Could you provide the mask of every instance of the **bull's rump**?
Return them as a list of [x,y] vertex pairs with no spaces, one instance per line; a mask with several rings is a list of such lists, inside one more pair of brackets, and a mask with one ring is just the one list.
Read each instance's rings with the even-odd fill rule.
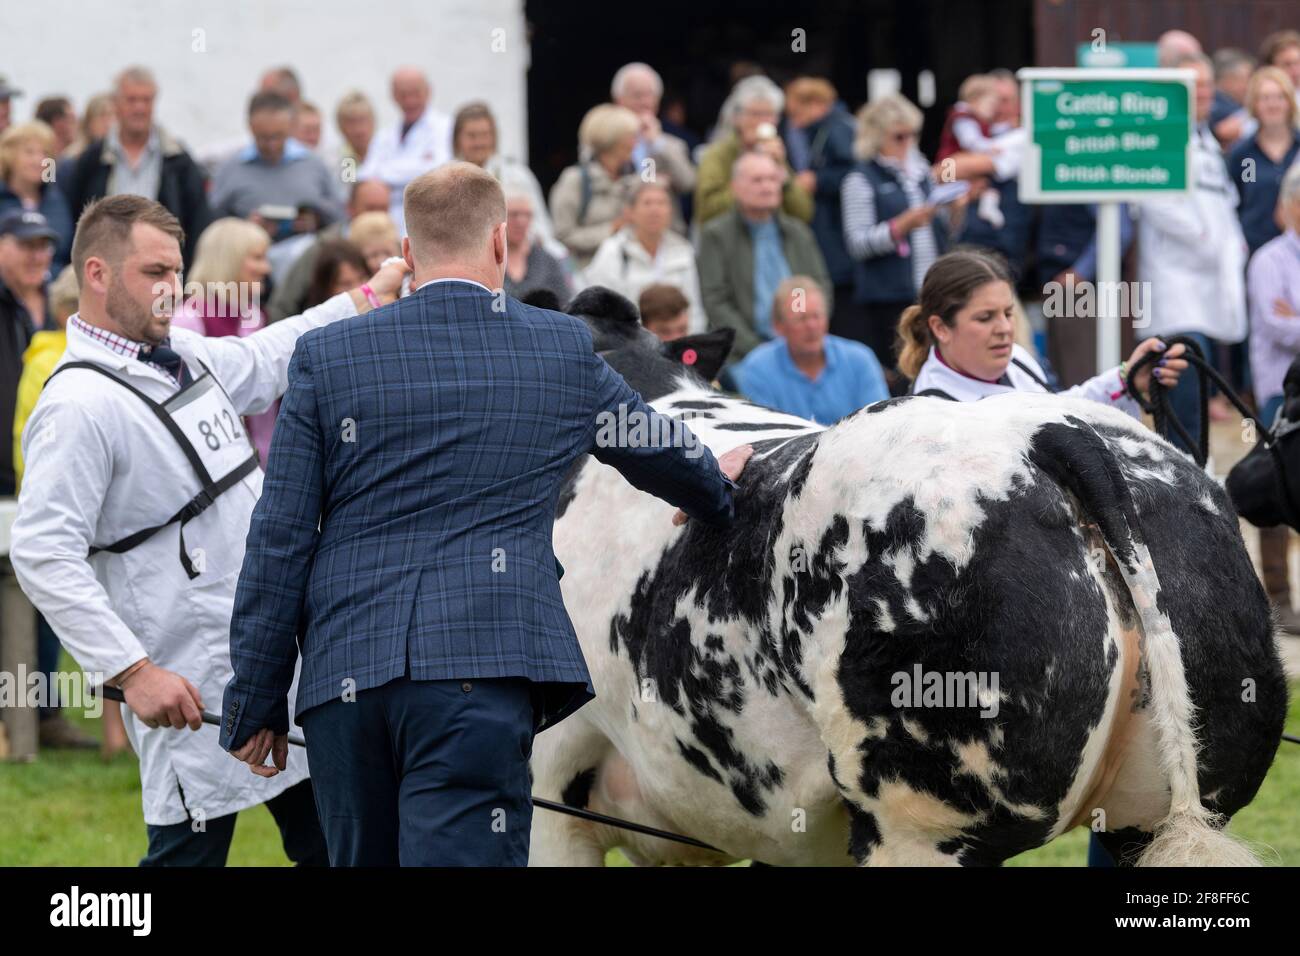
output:
[[[1203,719],[1202,748],[1203,788],[1211,806],[1231,813],[1254,794],[1276,744],[1285,692],[1267,623],[1267,610],[1225,497],[1202,473],[1123,415],[1086,403],[1019,396],[961,406],[921,398],[858,414],[833,428],[788,440],[699,421],[692,425],[716,453],[747,440],[762,442],[742,482],[741,519],[731,530],[670,529],[669,507],[637,493],[610,470],[590,462],[580,477],[578,497],[555,529],[557,554],[568,569],[564,592],[600,697],[579,716],[597,725],[689,832],[721,846],[749,831],[790,844],[789,808],[839,814],[835,791],[863,809],[884,793],[925,793],[953,812],[942,851],[972,862],[997,860],[1043,842],[1075,818],[1092,791],[1124,688],[1124,589],[1108,575],[1071,496],[1030,460],[1034,437],[1043,424],[1074,417],[1100,432],[1124,470],[1187,658],[1188,683]],[[977,700],[900,698],[898,674],[923,685],[928,675],[974,675]],[[1250,710],[1223,687],[1230,671],[1250,669],[1258,694]],[[977,693],[980,676],[998,682],[996,711]],[[1208,616],[1217,636],[1197,623]]]

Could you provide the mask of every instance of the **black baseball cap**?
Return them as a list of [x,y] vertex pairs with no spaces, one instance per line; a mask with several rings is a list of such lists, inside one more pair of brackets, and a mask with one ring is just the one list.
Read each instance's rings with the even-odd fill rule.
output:
[[39,238],[58,240],[58,233],[51,227],[46,219],[40,212],[20,209],[13,209],[0,215],[0,236],[11,235],[20,240]]

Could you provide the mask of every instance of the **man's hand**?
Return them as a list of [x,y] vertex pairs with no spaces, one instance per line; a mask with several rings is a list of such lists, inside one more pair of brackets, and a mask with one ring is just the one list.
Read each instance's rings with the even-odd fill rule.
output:
[[643,112],[638,115],[640,126],[640,137],[649,145],[656,144],[662,132],[661,122],[653,112]]
[[188,726],[192,730],[198,730],[202,724],[203,703],[198,689],[185,677],[147,662],[143,667],[129,676],[122,688],[128,707],[149,727],[168,726],[178,730]]
[[797,173],[794,178],[797,185],[811,196],[815,193],[817,180],[815,171],[808,169]]
[[1300,316],[1287,300],[1282,298],[1276,298],[1273,303],[1274,314],[1279,317],[1286,318],[1296,318]]
[[[268,728],[262,728],[241,747],[231,753],[234,757],[249,764],[251,772],[262,777],[273,777],[287,767],[288,740],[286,734],[276,735]],[[264,766],[268,753],[272,755],[274,766]]]
[[[733,449],[722,455],[718,460],[718,464],[721,471],[726,477],[733,481],[737,480],[754,451],[753,446],[747,444]],[[672,521],[674,526],[684,525],[689,518],[684,511],[678,510],[674,515]]]

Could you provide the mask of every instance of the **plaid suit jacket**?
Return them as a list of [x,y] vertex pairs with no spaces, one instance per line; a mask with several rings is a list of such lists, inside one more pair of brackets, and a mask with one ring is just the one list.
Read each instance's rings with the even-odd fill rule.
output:
[[555,722],[594,697],[584,659],[562,601],[551,537],[555,506],[567,469],[586,452],[618,468],[631,483],[714,525],[732,520],[731,485],[707,449],[597,443],[599,413],[658,415],[599,357],[584,322],[507,298],[505,312],[493,311],[494,295],[473,282],[434,282],[390,306],[304,334],[295,348],[270,450],[262,495],[254,510],[233,609],[230,648],[234,675],[223,696],[222,746],[235,750],[261,728],[288,731],[287,697],[298,652],[303,656],[296,713],[409,674],[415,680],[523,677],[541,685],[540,726]]

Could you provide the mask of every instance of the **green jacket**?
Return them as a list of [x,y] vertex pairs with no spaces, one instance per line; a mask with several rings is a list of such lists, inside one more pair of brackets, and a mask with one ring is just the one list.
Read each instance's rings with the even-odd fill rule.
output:
[[[728,327],[735,329],[736,336],[729,361],[737,361],[763,341],[754,326],[754,250],[749,230],[739,212],[734,208],[700,228],[697,261],[702,301],[712,329]],[[828,315],[833,308],[833,292],[824,260],[809,226],[779,211],[775,217],[782,236],[783,251],[792,275],[807,275],[816,280],[824,294]]]
[[[733,204],[730,186],[733,165],[741,151],[740,141],[734,132],[707,147],[701,155],[696,180],[696,188],[693,214],[697,225],[702,225],[730,209]],[[787,162],[788,177],[783,188],[783,212],[808,224],[812,221],[814,210],[814,198],[795,183],[792,170]]]

